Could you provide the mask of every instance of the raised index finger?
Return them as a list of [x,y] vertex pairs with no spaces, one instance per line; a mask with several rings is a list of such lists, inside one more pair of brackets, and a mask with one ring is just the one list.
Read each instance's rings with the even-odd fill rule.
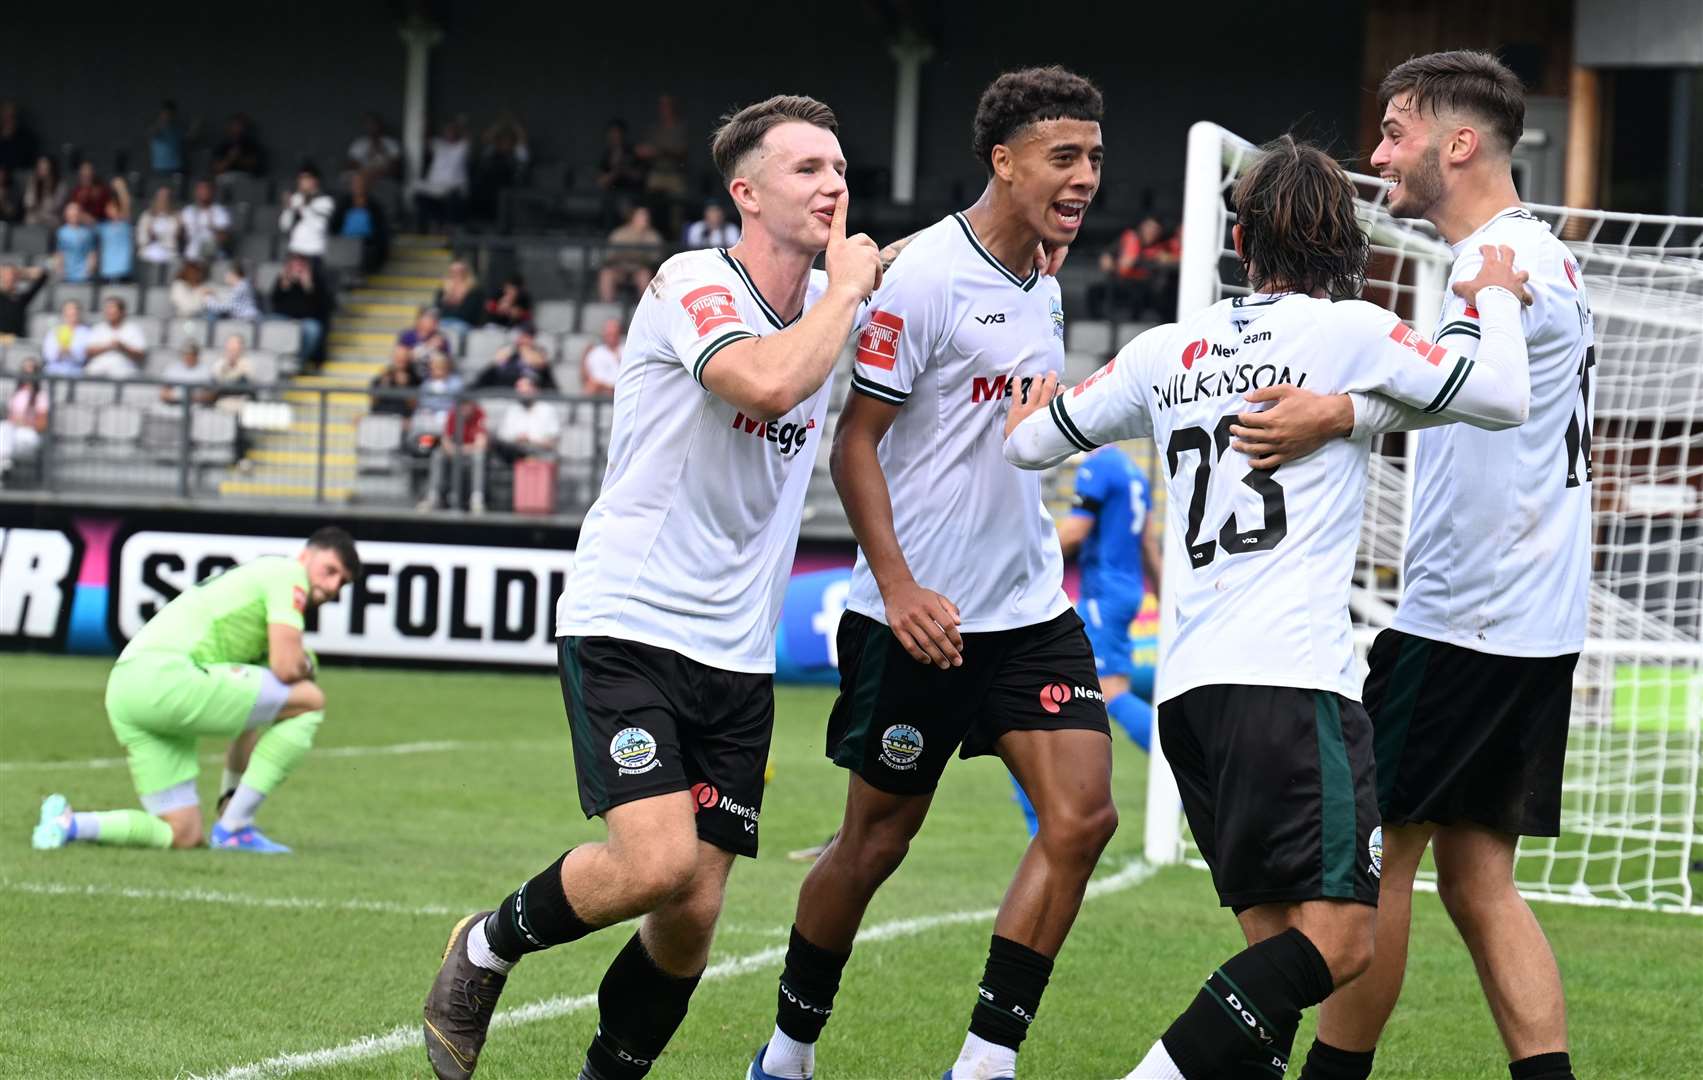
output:
[[842,191],[836,200],[830,227],[830,241],[843,241],[846,237],[846,215],[849,196],[849,191]]

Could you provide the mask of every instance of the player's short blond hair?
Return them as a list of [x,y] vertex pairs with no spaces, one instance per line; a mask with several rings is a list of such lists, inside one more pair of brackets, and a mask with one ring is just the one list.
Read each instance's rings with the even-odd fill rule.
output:
[[768,99],[744,107],[723,117],[713,137],[711,147],[713,161],[726,182],[733,180],[742,161],[748,153],[758,147],[767,133],[774,127],[787,122],[804,122],[838,135],[837,117],[826,104],[805,95],[777,95]]

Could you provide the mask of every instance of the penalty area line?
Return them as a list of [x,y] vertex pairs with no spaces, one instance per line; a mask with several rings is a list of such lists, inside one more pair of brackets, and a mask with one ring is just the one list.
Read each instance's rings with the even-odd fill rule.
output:
[[[389,744],[316,748],[310,752],[314,759],[341,758],[418,754],[519,745],[544,744],[545,740],[517,740],[489,742],[454,740],[436,740]],[[104,769],[127,766],[126,757],[105,757],[89,759],[53,761],[0,761],[0,773]],[[224,754],[208,754],[199,758],[203,764],[215,764],[225,761]]]
[[[208,1074],[190,1074],[187,1080],[255,1080],[287,1076],[412,1049],[423,1049],[423,1035],[419,1021],[362,1037],[334,1047],[282,1055]],[[861,930],[855,940],[860,945],[914,936],[940,927],[989,921],[998,913],[995,907],[886,921]],[[518,1026],[560,1017],[597,1007],[596,993],[573,996],[557,996],[499,1011],[492,1020],[492,1029]],[[785,958],[786,946],[776,946],[711,963],[700,979],[706,983],[775,968]],[[1132,889],[1148,880],[1158,868],[1137,858],[1111,874],[1089,882],[1084,901]]]
[[465,909],[438,905],[404,905],[389,901],[353,899],[334,900],[310,897],[266,896],[197,888],[167,890],[94,884],[81,885],[62,883],[0,879],[0,891],[48,896],[103,897],[181,903],[200,903],[282,910],[360,912],[394,915],[438,917],[465,913]]

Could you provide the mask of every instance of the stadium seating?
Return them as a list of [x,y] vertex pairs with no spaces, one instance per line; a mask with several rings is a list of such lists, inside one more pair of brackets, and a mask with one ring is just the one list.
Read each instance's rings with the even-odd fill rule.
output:
[[292,319],[264,319],[259,324],[257,338],[255,343],[257,347],[275,353],[293,356],[299,353],[301,348],[302,333],[300,325]]

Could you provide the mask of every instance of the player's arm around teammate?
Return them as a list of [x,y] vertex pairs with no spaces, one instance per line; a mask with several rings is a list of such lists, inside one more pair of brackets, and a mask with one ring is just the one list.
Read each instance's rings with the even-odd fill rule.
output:
[[[1271,469],[1309,455],[1333,439],[1371,436],[1396,431],[1415,431],[1459,421],[1493,431],[1523,423],[1529,413],[1529,374],[1525,375],[1528,408],[1515,417],[1498,411],[1446,409],[1432,411],[1373,392],[1319,394],[1297,386],[1281,385],[1254,390],[1245,397],[1249,404],[1270,406],[1241,414],[1231,428],[1232,448],[1247,455],[1254,468]],[[1504,245],[1485,245],[1480,248],[1478,274],[1451,286],[1451,293],[1472,305],[1483,288],[1501,287],[1529,307],[1533,298],[1526,284],[1530,274],[1515,267],[1515,251]],[[1474,371],[1481,361],[1494,370],[1514,343],[1509,338],[1521,334],[1519,308],[1494,311],[1485,328],[1492,346],[1487,350],[1481,341],[1473,351]],[[1493,404],[1501,397],[1481,372],[1475,391],[1486,391]]]

